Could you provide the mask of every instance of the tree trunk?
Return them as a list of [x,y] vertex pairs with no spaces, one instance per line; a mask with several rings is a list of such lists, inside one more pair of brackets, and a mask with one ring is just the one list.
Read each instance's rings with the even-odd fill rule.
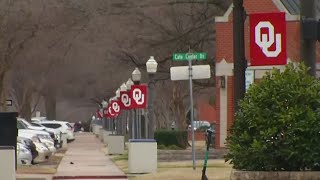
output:
[[183,91],[180,83],[175,82],[173,85],[173,98],[172,96],[173,106],[175,107],[171,108],[175,111],[173,113],[176,118],[175,123],[176,121],[177,128],[181,129],[185,129],[186,128],[186,124],[185,107],[183,103],[183,96],[181,92]]
[[32,112],[30,111],[32,111],[31,107],[32,93],[31,91],[28,91],[25,96],[23,102],[20,112],[20,115],[23,119],[24,117],[27,121],[31,121]]
[[0,75],[0,109],[1,111],[5,111],[5,107],[6,108],[4,105],[5,100],[4,96],[3,92],[4,94],[4,84],[5,72],[1,72]]
[[56,97],[54,93],[49,93],[44,97],[45,101],[46,116],[48,120],[56,120]]

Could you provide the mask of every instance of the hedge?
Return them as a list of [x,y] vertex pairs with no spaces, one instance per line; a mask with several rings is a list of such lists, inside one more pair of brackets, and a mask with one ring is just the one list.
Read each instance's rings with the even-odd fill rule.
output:
[[185,130],[157,130],[154,135],[158,145],[161,146],[163,145],[167,147],[170,146],[174,145],[180,148],[185,149],[188,147],[188,132]]

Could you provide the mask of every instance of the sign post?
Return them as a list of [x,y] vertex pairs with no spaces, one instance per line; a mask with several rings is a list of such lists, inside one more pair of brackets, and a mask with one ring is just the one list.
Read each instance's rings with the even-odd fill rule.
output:
[[189,73],[188,71],[189,79],[190,100],[190,110],[191,115],[190,119],[191,123],[192,141],[192,150],[193,168],[195,171],[196,167],[195,155],[194,140],[194,119],[193,100],[193,85],[192,81],[193,77],[192,70],[192,60],[204,60],[207,58],[207,54],[202,52],[200,53],[194,53],[188,52],[190,53],[174,53],[173,56],[173,60],[176,61],[188,61],[188,67]]

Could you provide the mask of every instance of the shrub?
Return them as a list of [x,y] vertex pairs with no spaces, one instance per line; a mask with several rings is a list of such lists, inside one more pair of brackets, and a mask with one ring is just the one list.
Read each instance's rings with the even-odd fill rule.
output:
[[293,64],[289,64],[282,73],[274,69],[272,74],[268,73],[259,84],[252,85],[248,90],[246,96],[240,103],[240,108],[235,117],[235,121],[231,130],[231,134],[227,140],[227,144],[229,151],[226,157],[226,161],[231,160],[235,169],[246,170],[278,171],[315,170],[319,170],[320,156],[319,157],[320,147],[320,85],[319,80],[307,75],[307,68],[302,64],[295,68]]
[[166,146],[175,145],[180,148],[186,149],[188,145],[188,132],[185,130],[159,130],[155,132],[155,135],[154,135],[158,145],[162,145]]

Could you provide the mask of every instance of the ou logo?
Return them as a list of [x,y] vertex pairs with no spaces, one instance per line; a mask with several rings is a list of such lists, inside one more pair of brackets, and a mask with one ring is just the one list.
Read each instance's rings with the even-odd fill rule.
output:
[[133,97],[131,97],[135,100],[136,104],[141,105],[143,105],[145,100],[145,96],[140,89],[134,89],[133,92]]
[[[255,27],[255,42],[262,50],[262,51],[266,56],[267,57],[277,57],[281,52],[281,34],[279,33],[275,34],[274,30],[274,26],[268,21],[260,21]],[[268,33],[266,34],[262,34],[261,30],[264,28],[266,28],[268,29]],[[270,51],[269,49],[275,42],[275,50]]]
[[111,110],[112,107],[110,107],[112,106],[108,107],[108,114],[110,114],[111,116],[115,116],[114,115]]
[[125,107],[130,107],[131,103],[131,99],[130,99],[128,94],[122,94],[121,99],[121,101]]
[[112,104],[112,108],[115,113],[119,113],[120,111],[120,107],[118,103],[117,102],[113,102]]

